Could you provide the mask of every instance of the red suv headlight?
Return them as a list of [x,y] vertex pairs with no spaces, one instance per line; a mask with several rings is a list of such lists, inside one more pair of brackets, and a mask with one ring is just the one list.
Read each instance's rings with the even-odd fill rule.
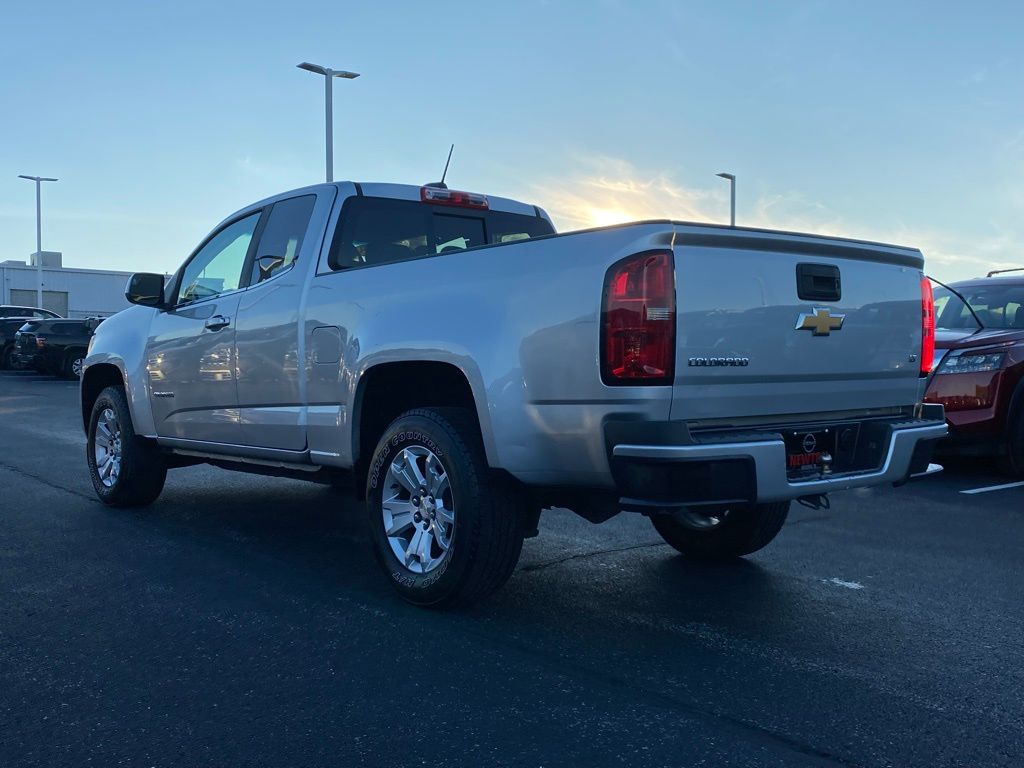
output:
[[946,355],[936,371],[936,375],[963,373],[979,373],[996,371],[1002,368],[1006,357],[1006,352],[976,352],[969,350],[955,350]]

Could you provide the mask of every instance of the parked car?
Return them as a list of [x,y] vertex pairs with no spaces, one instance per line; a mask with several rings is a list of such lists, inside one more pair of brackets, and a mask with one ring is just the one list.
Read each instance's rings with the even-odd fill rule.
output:
[[33,319],[59,318],[59,315],[51,311],[39,308],[8,305],[0,305],[0,369],[7,369],[11,367],[11,357],[14,351],[15,335],[24,323]]
[[52,319],[33,321],[25,324],[16,335],[17,342],[12,361],[16,367],[30,368],[66,378],[78,378],[81,374],[83,363],[91,337],[102,320],[97,318],[81,319]]
[[1024,475],[1024,277],[993,276],[936,287],[936,356],[934,370],[925,395],[926,402],[943,404],[951,433],[939,448],[945,453],[990,456],[1005,470],[1016,475]]
[[902,482],[940,469],[928,463],[932,445],[947,433],[941,407],[918,402],[933,353],[932,291],[918,250],[836,238],[668,221],[651,221],[558,235],[541,208],[511,200],[439,188],[344,182],[300,189],[256,203],[230,216],[201,243],[166,286],[162,275],[141,273],[132,276],[125,295],[134,306],[105,321],[94,337],[80,388],[89,469],[98,498],[113,506],[148,505],[160,495],[168,468],[199,462],[245,471],[350,482],[366,503],[374,552],[394,587],[411,603],[435,606],[468,604],[489,594],[507,580],[544,507],[566,507],[596,523],[625,510],[647,515],[666,542],[694,559],[728,559],[756,552],[778,535],[794,498],[818,505],[829,491]]

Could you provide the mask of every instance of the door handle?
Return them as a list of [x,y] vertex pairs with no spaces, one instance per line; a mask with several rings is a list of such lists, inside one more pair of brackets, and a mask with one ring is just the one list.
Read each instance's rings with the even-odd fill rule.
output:
[[205,328],[214,331],[222,329],[230,324],[230,319],[221,315],[215,315],[206,320],[205,324]]

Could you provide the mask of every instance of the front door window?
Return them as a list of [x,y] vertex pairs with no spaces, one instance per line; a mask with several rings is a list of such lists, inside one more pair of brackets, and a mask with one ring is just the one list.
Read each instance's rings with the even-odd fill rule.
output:
[[213,236],[185,266],[175,303],[180,305],[205,299],[236,290],[240,287],[245,262],[260,215],[258,212],[230,224]]

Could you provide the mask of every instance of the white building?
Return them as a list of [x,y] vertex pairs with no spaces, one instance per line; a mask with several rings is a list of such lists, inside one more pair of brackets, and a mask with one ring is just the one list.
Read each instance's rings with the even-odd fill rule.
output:
[[[129,306],[123,294],[131,272],[73,268],[63,268],[60,252],[44,252],[42,258],[43,308],[56,312],[63,317],[74,318],[109,316]],[[23,261],[0,261],[0,304],[37,307],[37,283],[36,254],[32,254],[30,264]]]

